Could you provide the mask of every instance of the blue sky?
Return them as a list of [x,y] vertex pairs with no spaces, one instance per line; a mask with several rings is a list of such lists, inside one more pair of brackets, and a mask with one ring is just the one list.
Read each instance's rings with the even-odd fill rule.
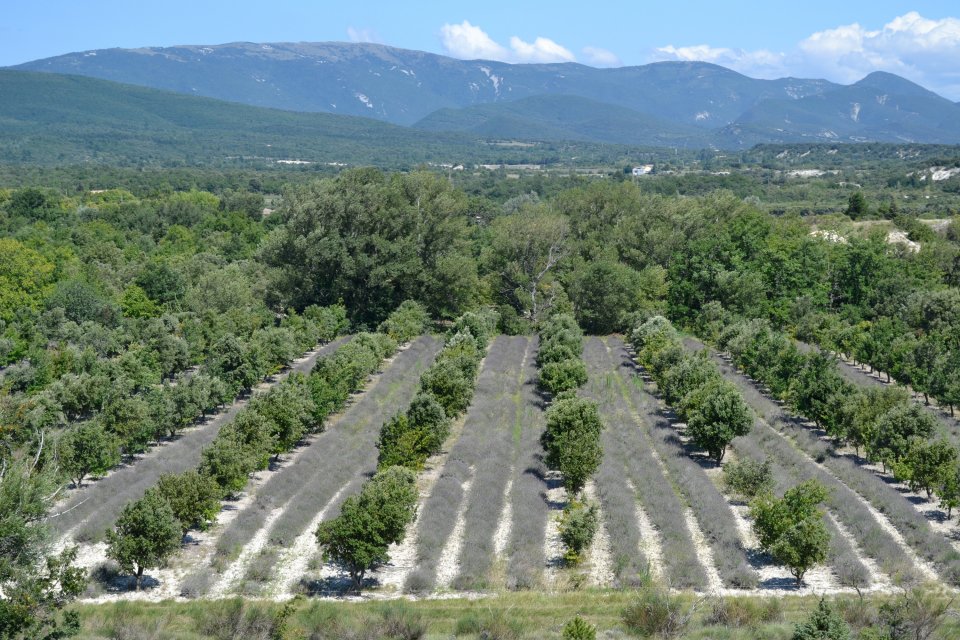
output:
[[518,62],[570,60],[598,66],[641,65],[655,60],[698,59],[725,65],[755,77],[804,76],[851,82],[876,69],[898,73],[960,101],[960,7],[955,0],[912,3],[878,0],[779,2],[610,1],[604,2],[541,1],[417,2],[272,0],[268,2],[210,0],[146,2],[131,0],[10,0],[0,24],[0,65],[10,65],[69,52],[112,47],[166,46],[180,44],[217,44],[234,41],[369,41],[467,58],[482,57]]

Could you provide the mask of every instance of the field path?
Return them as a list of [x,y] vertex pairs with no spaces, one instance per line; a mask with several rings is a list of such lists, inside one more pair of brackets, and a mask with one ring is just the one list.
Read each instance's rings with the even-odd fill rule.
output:
[[265,382],[255,387],[251,394],[237,399],[218,413],[197,426],[186,430],[177,438],[154,447],[131,463],[121,466],[102,479],[90,482],[81,489],[73,491],[57,507],[48,522],[55,533],[66,543],[73,539],[79,542],[99,540],[126,504],[143,496],[147,489],[155,485],[161,474],[176,473],[195,468],[199,463],[202,450],[213,441],[222,426],[230,422],[248,403],[251,397],[263,393],[282,381],[292,372],[308,373],[320,357],[331,354],[351,338],[343,336],[314,350],[293,362],[289,368],[273,376]]

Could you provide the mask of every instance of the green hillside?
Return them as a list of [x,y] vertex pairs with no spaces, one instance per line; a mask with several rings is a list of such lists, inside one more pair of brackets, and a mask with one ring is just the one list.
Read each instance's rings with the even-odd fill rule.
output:
[[471,144],[464,139],[447,136],[431,136],[369,119],[316,113],[306,114],[247,106],[81,77],[2,70],[0,74],[0,162],[41,164],[75,162],[129,163],[189,163],[219,161],[239,156],[268,161],[301,159],[318,162],[368,163],[375,159],[385,165],[444,160]]
[[462,109],[442,109],[421,120],[414,127],[431,131],[456,131],[473,133],[482,137],[542,140],[584,140],[598,142],[661,146],[704,147],[709,139],[709,133],[693,126],[667,121],[629,109],[576,96],[556,95],[541,95],[514,101],[478,105]]
[[511,147],[487,144],[475,134],[431,132],[398,126],[367,118],[319,113],[300,113],[245,105],[79,76],[0,70],[0,164],[58,165],[88,163],[116,165],[190,165],[248,164],[283,166],[279,161],[289,160],[348,165],[374,165],[385,168],[411,167],[423,163],[526,163],[561,165],[577,162],[623,162],[637,151],[634,147],[584,142],[547,142],[531,146]]

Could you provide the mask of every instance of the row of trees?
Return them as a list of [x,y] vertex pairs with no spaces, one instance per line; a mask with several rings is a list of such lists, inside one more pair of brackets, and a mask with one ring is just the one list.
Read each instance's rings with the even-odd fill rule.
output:
[[954,374],[960,367],[960,339],[956,336],[960,324],[960,293],[956,288],[933,292],[919,292],[912,297],[904,313],[893,316],[887,315],[857,322],[845,322],[832,314],[813,314],[804,318],[797,328],[798,336],[815,342],[825,349],[847,355],[857,364],[862,363],[887,375],[887,381],[893,379],[923,395],[926,404],[933,397],[953,414],[956,406],[960,404],[960,378]]
[[679,334],[668,319],[656,315],[638,326],[631,334],[631,340],[639,361],[651,374],[668,404],[674,407],[677,414],[687,425],[687,432],[695,444],[719,464],[723,459],[727,448],[734,437],[748,434],[753,423],[753,415],[735,386],[723,378],[718,368],[703,351],[694,355],[684,349]]
[[603,452],[601,441],[602,424],[596,402],[576,397],[576,390],[587,382],[587,372],[582,358],[583,333],[575,318],[569,314],[556,313],[545,320],[539,326],[540,344],[537,357],[539,369],[538,383],[543,390],[550,394],[552,401],[546,412],[546,428],[540,440],[546,453],[545,462],[549,468],[560,472],[568,498],[559,522],[559,536],[565,548],[564,560],[574,566],[590,546],[599,526],[599,507],[585,499],[583,492],[588,481],[596,472],[602,460]]
[[[705,351],[691,353],[684,348],[679,334],[670,322],[657,315],[640,325],[630,334],[638,359],[651,374],[667,403],[674,407],[679,417],[687,422],[687,432],[698,447],[706,451],[719,464],[733,439],[747,434],[752,426],[753,415],[738,389],[724,378],[718,368]],[[799,585],[808,569],[826,559],[830,539],[819,506],[827,497],[826,490],[813,480],[789,489],[780,499],[774,496],[770,464],[744,460],[724,469],[727,487],[751,500],[750,512],[761,549],[770,555],[774,562],[789,569]]]
[[910,400],[904,390],[894,387],[858,387],[840,376],[834,356],[818,351],[802,352],[792,340],[760,320],[740,321],[719,313],[714,316],[724,319],[713,330],[718,347],[725,349],[744,372],[765,384],[774,395],[787,403],[793,411],[810,419],[836,441],[853,446],[858,454],[862,450],[868,459],[880,464],[915,491],[924,491],[928,497],[937,496],[949,516],[960,503],[960,453],[946,438],[938,421],[920,405]]
[[[360,333],[330,356],[318,361],[310,375],[293,374],[268,392],[255,398],[231,423],[223,427],[209,447],[204,449],[198,470],[164,477],[140,499],[126,506],[108,537],[108,556],[116,560],[123,570],[134,574],[139,588],[144,570],[158,565],[178,549],[183,535],[189,529],[204,529],[216,518],[221,500],[242,491],[253,472],[267,468],[271,458],[290,450],[307,434],[322,429],[327,416],[343,408],[351,394],[359,390],[387,357],[396,351],[398,345],[394,338],[385,334]],[[423,317],[418,308],[406,305],[390,318],[393,327],[405,327],[397,336],[409,338],[422,332],[423,325],[416,326],[415,319]]]
[[464,313],[451,327],[446,343],[434,362],[421,376],[419,390],[407,410],[394,416],[382,426],[378,443],[378,468],[402,466],[419,471],[428,457],[439,452],[449,433],[451,423],[466,410],[473,396],[480,363],[496,328],[497,318],[495,313],[488,311]]
[[538,369],[538,384],[541,389],[554,396],[577,389],[587,382],[587,372],[582,356],[582,331],[572,315],[559,313],[553,315],[541,323],[539,330],[540,342],[537,357]]
[[166,437],[173,438],[183,429],[203,419],[241,392],[250,388],[268,374],[289,363],[301,349],[309,348],[318,342],[331,340],[346,326],[344,309],[340,306],[329,308],[311,308],[302,316],[294,316],[297,333],[285,328],[279,330],[298,343],[287,345],[264,358],[264,353],[255,348],[247,349],[235,339],[224,340],[218,353],[198,372],[178,376],[172,383],[146,389],[143,393],[123,396],[114,389],[107,392],[112,396],[93,417],[66,429],[62,434],[54,451],[59,468],[79,487],[88,475],[101,476],[119,463],[121,456],[142,452],[152,443]]

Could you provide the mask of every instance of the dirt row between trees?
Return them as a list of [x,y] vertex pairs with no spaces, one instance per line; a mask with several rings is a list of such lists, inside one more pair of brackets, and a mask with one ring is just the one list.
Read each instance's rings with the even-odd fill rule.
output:
[[[223,596],[238,593],[246,595],[279,596],[291,591],[322,592],[336,590],[337,579],[316,582],[308,572],[296,575],[297,570],[308,569],[292,551],[297,550],[312,556],[316,549],[313,533],[318,516],[329,520],[337,516],[343,500],[359,491],[365,481],[375,473],[378,453],[376,445],[382,424],[398,412],[406,409],[415,394],[420,374],[432,363],[442,344],[438,338],[420,337],[384,365],[382,371],[344,412],[330,421],[323,432],[272,475],[257,491],[252,503],[241,512],[219,536],[210,566],[200,568],[185,580],[185,586],[197,595]],[[214,576],[211,584],[204,584],[206,576]]]
[[[866,577],[862,587],[867,590],[889,590],[891,580],[880,572],[876,562],[866,556],[858,545],[854,535],[836,519],[838,515],[831,510],[826,517],[833,539],[829,563],[810,572],[803,589],[797,589],[786,571],[772,564],[769,558],[759,552],[747,518],[745,505],[723,494],[719,468],[691,447],[684,434],[684,424],[670,421],[670,411],[662,407],[655,411],[648,403],[656,400],[645,388],[636,371],[622,342],[615,337],[605,340],[613,357],[621,357],[626,376],[621,371],[620,380],[631,383],[625,387],[633,410],[627,408],[633,419],[624,423],[623,416],[615,417],[616,406],[611,393],[601,394],[601,411],[606,414],[607,438],[614,434],[610,430],[622,430],[625,423],[645,428],[672,429],[678,449],[672,454],[666,453],[662,445],[671,438],[664,430],[659,435],[661,440],[658,444],[661,460],[664,454],[697,462],[716,487],[718,494],[699,506],[696,512],[685,507],[687,532],[707,576],[717,571],[718,554],[725,553],[714,536],[731,532],[737,539],[725,543],[743,548],[759,580],[758,588],[746,589],[718,585],[716,577],[693,587],[698,589],[727,594],[815,593],[853,591],[838,579],[837,568],[845,563],[856,565]],[[616,370],[602,361],[598,338],[587,342],[585,353],[594,381],[588,385],[588,392],[597,393],[597,387],[611,387],[610,374],[603,380],[601,371]],[[734,441],[738,451],[746,454],[758,449],[761,437],[774,438],[781,444],[788,444],[787,440],[764,423],[757,425],[751,435]],[[848,495],[840,497],[858,502],[860,508],[857,514],[862,520],[869,521],[880,515],[862,500],[848,491]],[[780,490],[811,476],[811,467],[791,470],[799,476],[790,481],[781,475],[777,477]],[[672,476],[675,484],[677,476],[697,475],[691,469],[678,465],[662,468],[664,476]],[[704,514],[726,523],[722,531],[714,527],[710,535],[704,535]],[[657,529],[660,540],[680,537],[676,524],[669,530]],[[900,557],[916,558],[905,543],[893,540]],[[655,480],[643,486],[658,497],[662,493],[664,485]],[[676,496],[688,501],[693,493],[683,492],[677,485]],[[668,584],[677,587],[669,568],[665,572]],[[597,477],[599,486],[603,487],[604,469]],[[860,522],[860,526],[870,529],[869,522]],[[643,500],[645,491],[640,489],[638,499]],[[936,577],[923,571],[921,577]],[[774,456],[776,467],[783,462]],[[703,501],[705,491],[696,497]],[[817,464],[812,460],[803,460],[812,465]],[[651,573],[657,574],[651,562]],[[685,482],[690,487],[690,479],[686,477]],[[637,528],[643,524],[638,517]],[[795,452],[802,460],[803,453]],[[622,514],[622,506],[615,511]],[[878,535],[890,535],[885,531]],[[918,559],[920,566],[926,563]],[[874,528],[881,528],[876,522]]]
[[320,358],[331,354],[351,338],[343,336],[312,351],[297,359],[285,370],[271,377],[256,387],[248,395],[236,399],[218,413],[199,424],[182,432],[177,438],[164,441],[98,480],[91,481],[80,489],[71,490],[54,511],[48,522],[56,535],[61,538],[63,543],[96,541],[103,537],[104,532],[110,527],[126,504],[143,496],[147,489],[155,485],[161,475],[185,471],[196,467],[199,463],[202,450],[213,441],[221,427],[229,423],[249,402],[253,396],[264,393],[281,382],[293,372],[308,373]]
[[[547,509],[543,499],[543,470],[535,465],[543,423],[540,401],[535,390],[535,364],[536,340],[528,337],[499,336],[493,341],[478,379],[473,399],[467,411],[459,438],[451,444],[443,464],[422,503],[409,545],[413,548],[413,568],[402,576],[402,583],[393,585],[415,593],[437,593],[451,589],[471,591],[503,586],[511,580],[507,567],[513,567],[513,577],[523,570],[525,579],[538,579],[542,566],[534,556],[514,568],[514,562],[539,541],[541,558]],[[512,515],[517,513],[525,514],[521,524]]]

